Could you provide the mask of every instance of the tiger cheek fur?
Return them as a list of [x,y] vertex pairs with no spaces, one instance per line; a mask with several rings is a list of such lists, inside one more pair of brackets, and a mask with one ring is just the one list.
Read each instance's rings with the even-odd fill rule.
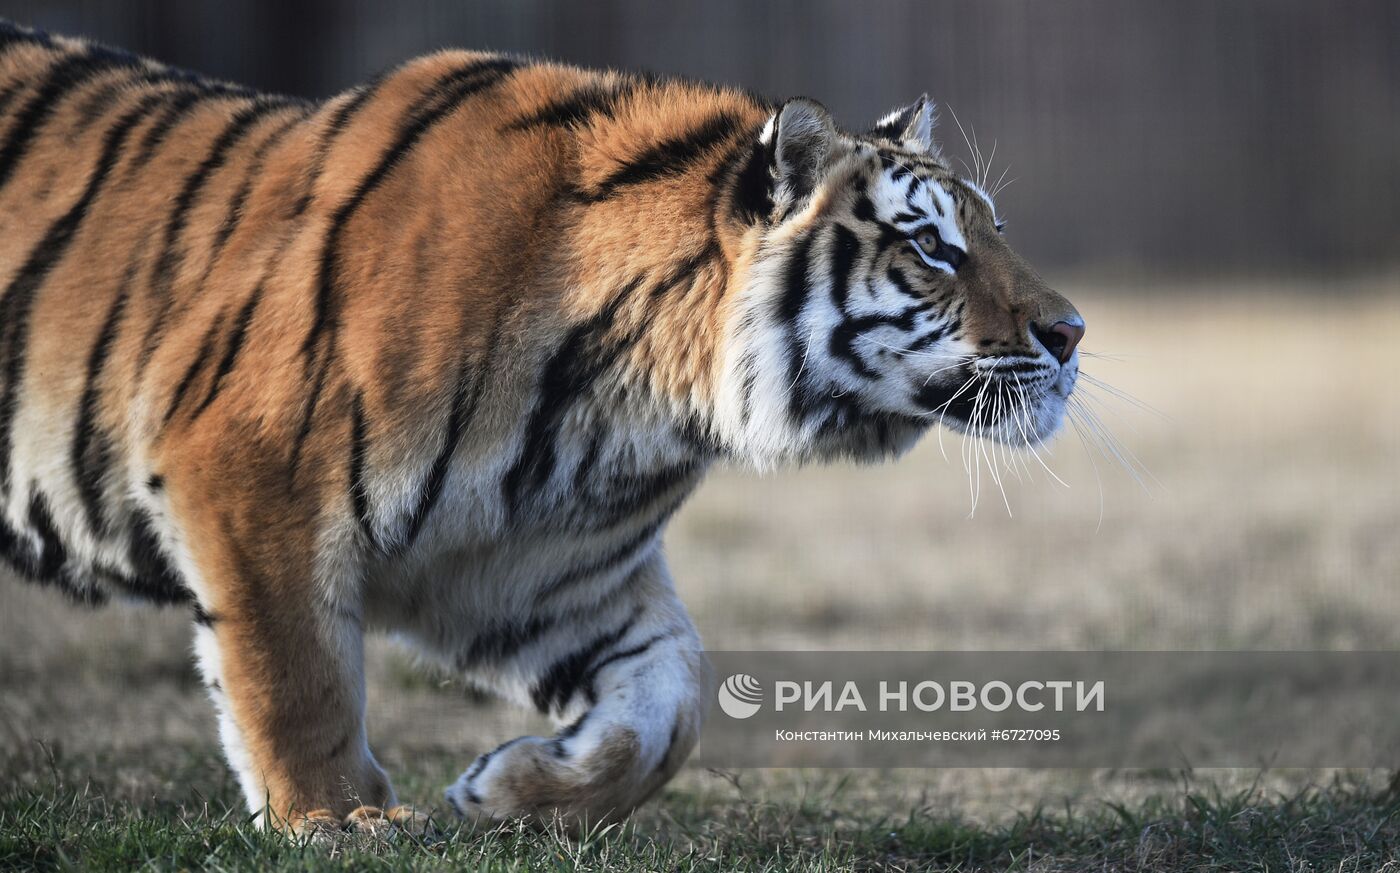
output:
[[[619,818],[660,788],[688,757],[710,704],[710,671],[659,548],[664,525],[717,459],[752,464],[896,453],[929,427],[934,402],[965,418],[953,388],[982,346],[995,345],[997,366],[1014,359],[1031,404],[1072,388],[1072,353],[1052,367],[1025,320],[1079,317],[1004,249],[986,196],[952,176],[927,139],[932,117],[923,100],[860,137],[838,132],[822,108],[804,100],[776,106],[729,89],[455,51],[422,57],[322,104],[264,96],[112,50],[0,23],[0,550],[23,574],[96,604],[115,594],[187,606],[195,619],[195,653],[219,717],[221,740],[251,809],[291,828],[405,817],[366,740],[363,632],[389,629],[468,680],[552,717],[557,734],[516,739],[475,760],[445,796],[462,816],[596,821]],[[910,239],[940,258],[973,266],[914,259]],[[927,355],[960,362],[941,377]]]

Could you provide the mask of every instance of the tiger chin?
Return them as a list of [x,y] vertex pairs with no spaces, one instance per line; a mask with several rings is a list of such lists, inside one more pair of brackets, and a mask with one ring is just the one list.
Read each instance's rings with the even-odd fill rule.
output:
[[922,98],[859,135],[839,130],[825,109],[806,98],[771,104],[733,89],[451,50],[417,59],[323,103],[267,96],[96,45],[0,24],[0,550],[23,574],[95,605],[115,595],[184,606],[192,612],[195,656],[218,714],[222,744],[251,810],[293,829],[407,817],[366,739],[363,633],[390,631],[465,680],[552,717],[558,733],[517,739],[478,757],[446,792],[447,805],[467,818],[601,821],[620,818],[658,790],[688,758],[709,707],[709,675],[700,640],[675,592],[660,545],[666,523],[715,462],[757,466],[895,456],[937,424],[1031,446],[1054,433],[1075,381],[1083,319],[1009,248],[988,194],[952,172],[932,140],[934,106]]

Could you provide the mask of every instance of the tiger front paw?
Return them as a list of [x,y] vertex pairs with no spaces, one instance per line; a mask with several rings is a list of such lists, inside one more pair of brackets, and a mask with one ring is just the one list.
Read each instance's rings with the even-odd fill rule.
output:
[[396,831],[407,833],[414,836],[423,836],[436,832],[436,824],[431,814],[407,805],[397,805],[387,809],[371,806],[360,806],[348,814],[344,820],[344,829],[355,833],[379,836],[386,836]]
[[570,749],[557,738],[522,737],[481,756],[445,793],[447,802],[460,817],[474,825],[522,818],[538,826],[558,823],[571,830],[622,819],[664,782],[669,773],[645,766],[636,733],[627,729],[616,729],[595,746],[584,751]]

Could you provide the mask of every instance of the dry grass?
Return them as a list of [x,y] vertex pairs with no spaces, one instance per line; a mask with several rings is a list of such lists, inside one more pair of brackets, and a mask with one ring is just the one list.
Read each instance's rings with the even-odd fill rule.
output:
[[[1396,648],[1400,642],[1400,488],[1400,395],[1390,386],[1400,298],[1379,282],[1341,287],[1320,284],[1158,288],[1147,298],[1120,299],[1105,287],[1072,293],[1090,323],[1086,350],[1118,356],[1087,358],[1083,368],[1163,412],[1150,416],[1098,393],[1116,432],[1161,482],[1150,495],[1099,456],[1096,470],[1072,433],[1046,459],[1070,488],[1060,487],[1032,463],[1032,479],[1006,485],[1013,519],[986,473],[974,519],[956,437],[946,439],[947,463],[933,437],[895,466],[801,470],[761,479],[735,470],[716,473],[675,523],[666,543],[684,595],[711,649]],[[963,869],[1309,869],[1376,869],[1394,857],[1393,809],[1376,801],[1380,776],[1289,773],[1162,774],[1034,771],[906,771],[890,774],[743,773],[737,785],[704,771],[684,774],[660,804],[642,815],[607,864],[755,866],[772,857],[810,868],[932,864]],[[200,796],[220,807],[235,795],[213,752],[213,724],[188,661],[185,616],[125,606],[85,613],[43,591],[0,581],[0,709],[0,860],[63,865],[34,848],[62,836],[34,828],[60,805],[95,829],[81,786],[113,806],[112,821],[201,820]],[[372,645],[371,736],[401,738],[379,749],[410,795],[428,801],[476,753],[536,723],[529,717],[469,701],[458,689],[413,676],[385,642]],[[467,843],[422,859],[505,863],[514,853],[549,859],[548,844]],[[218,856],[224,866],[255,866],[260,848]],[[210,861],[182,842],[181,866]]]

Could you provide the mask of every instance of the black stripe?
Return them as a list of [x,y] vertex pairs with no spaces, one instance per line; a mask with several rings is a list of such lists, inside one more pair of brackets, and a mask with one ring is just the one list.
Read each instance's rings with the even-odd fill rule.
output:
[[303,450],[311,432],[315,414],[319,406],[319,401],[324,390],[329,369],[329,361],[315,367],[315,377],[303,411],[302,420],[294,437],[289,458],[289,469],[292,474],[289,478],[289,486],[294,483],[295,476]]
[[3,89],[0,89],[0,117],[3,117],[10,105],[23,89],[27,83],[21,79],[13,82]]
[[471,366],[471,358],[464,354],[456,379],[448,420],[443,436],[443,441],[420,490],[420,494],[409,515],[397,549],[401,552],[411,547],[427,518],[441,496],[452,457],[473,416],[491,370],[504,320],[505,306],[496,315],[487,343],[487,348],[472,387],[468,391],[467,376]]
[[[920,178],[914,174],[906,185],[905,199],[907,204],[911,210],[917,210],[917,206],[913,203],[913,196],[917,191],[921,183]],[[942,207],[936,198],[929,197],[933,204],[939,215],[943,215]]]
[[39,550],[35,555],[30,569],[32,577],[41,581],[49,581],[55,579],[66,560],[66,549],[55,528],[47,500],[38,487],[34,485],[28,508],[28,525],[39,539]]
[[794,248],[788,260],[784,274],[784,292],[778,299],[778,319],[785,324],[794,325],[798,318],[807,299],[810,267],[809,259],[814,237],[810,233],[801,239]]
[[905,349],[909,352],[918,352],[932,345],[944,336],[947,332],[946,326],[944,327],[937,327],[918,337],[914,340],[906,344]]
[[770,168],[773,159],[772,145],[761,142],[756,137],[744,153],[744,164],[733,174],[730,207],[731,215],[747,224],[755,224],[768,221],[774,212],[773,189],[773,179]]
[[641,530],[626,541],[592,562],[583,566],[574,568],[560,575],[539,588],[535,596],[536,605],[543,603],[561,591],[577,583],[616,569],[637,555],[646,547],[653,543],[659,530],[670,515],[669,514],[647,524]]
[[381,156],[374,169],[363,178],[353,194],[337,210],[332,218],[320,258],[313,324],[303,344],[303,352],[309,355],[325,330],[333,330],[336,315],[333,311],[339,239],[348,221],[368,197],[389,175],[431,129],[473,95],[497,84],[519,65],[515,61],[501,58],[478,62],[456,71],[440,80],[429,93],[427,108],[414,107],[413,114],[400,129],[393,143]]
[[193,112],[199,103],[213,96],[212,94],[198,89],[191,89],[176,94],[167,105],[164,112],[156,119],[143,135],[138,145],[136,154],[131,165],[136,168],[144,166],[163,142],[175,125]]
[[101,378],[130,296],[130,285],[135,271],[133,263],[124,277],[89,355],[83,392],[79,405],[71,457],[77,489],[91,530],[100,537],[108,531],[109,521],[104,511],[102,500],[103,481],[110,465],[112,448],[110,440],[100,427],[98,417],[101,395]]
[[607,474],[608,493],[599,499],[586,489],[586,474],[592,469],[598,453],[596,441],[590,445],[590,452],[580,464],[575,476],[574,491],[577,499],[582,503],[592,530],[605,530],[637,516],[680,485],[697,476],[701,465],[692,459],[653,471],[635,474]]
[[810,255],[814,239],[813,234],[806,234],[795,246],[785,268],[783,292],[777,303],[777,318],[786,327],[788,365],[787,382],[790,386],[789,408],[794,418],[800,418],[805,404],[805,388],[799,381],[804,372],[804,363],[807,343],[805,337],[800,336],[799,317],[808,297],[808,279]]
[[163,419],[163,426],[168,426],[198,375],[214,352],[214,343],[223,325],[227,313],[221,309],[202,338],[199,349],[177,385]]
[[635,341],[636,336],[609,343],[607,336],[623,303],[630,299],[643,280],[636,278],[618,293],[593,317],[573,328],[543,367],[536,395],[536,399],[519,456],[502,481],[503,495],[511,513],[518,510],[527,492],[536,491],[546,484],[555,470],[557,459],[555,441],[567,413],[578,400],[585,396],[595,380]]
[[75,105],[65,120],[72,120],[71,128],[68,134],[74,142],[78,139],[112,107],[115,97],[124,89],[131,87],[134,83],[133,79],[122,78],[107,81],[94,88]]
[[204,609],[203,605],[196,600],[192,605],[193,619],[197,625],[208,628],[212,627],[218,620],[218,617]]
[[863,191],[858,194],[852,209],[852,213],[853,217],[860,221],[873,223],[878,222],[878,216],[872,200],[866,192]]
[[352,403],[351,416],[352,427],[351,434],[351,450],[349,470],[349,488],[353,509],[358,526],[371,548],[377,548],[377,542],[373,529],[370,514],[368,487],[365,477],[366,459],[368,444],[363,406],[363,393],[357,393]]
[[[652,300],[659,300],[687,280],[693,278],[700,268],[720,258],[721,250],[717,240],[711,236],[700,251],[681,262],[660,282],[652,288],[651,295]],[[687,289],[694,287],[693,282]]]
[[22,578],[56,586],[74,602],[93,607],[106,603],[107,597],[103,590],[90,584],[83,584],[88,580],[73,578],[62,565],[50,578],[40,578],[37,574],[42,557],[32,546],[30,539],[19,534],[0,515],[0,559],[9,562]]
[[377,92],[385,76],[380,75],[358,89],[334,112],[316,146],[316,150],[306,175],[304,192],[294,207],[294,216],[301,216],[309,206],[314,196],[316,185],[322,173],[332,145],[339,134],[347,128],[350,121]]
[[912,175],[912,172],[907,165],[907,161],[900,160],[884,152],[880,152],[879,157],[881,162],[887,169],[891,170],[891,180],[896,182],[906,176]]
[[917,308],[911,308],[893,315],[877,315],[858,317],[847,317],[834,328],[830,337],[828,349],[831,355],[846,361],[858,375],[868,379],[879,380],[883,374],[869,368],[853,347],[855,340],[870,330],[883,325],[906,331],[913,327]]
[[[95,89],[79,102],[72,113],[79,119],[71,136],[76,137],[101,116],[112,104],[115,97],[126,91],[133,91],[143,87],[167,84],[198,88],[208,87],[199,77],[186,71],[170,68],[151,68],[146,65],[136,65],[131,75],[112,80]],[[172,91],[166,95],[178,92]]]
[[183,579],[166,557],[160,543],[152,516],[144,510],[137,508],[133,514],[128,549],[128,558],[135,575],[129,584],[140,596],[160,604],[179,604],[191,602],[193,598]]
[[260,283],[237,313],[223,354],[218,364],[206,394],[191,416],[192,420],[202,414],[216,399],[225,379],[233,370],[239,353],[244,343],[249,325],[263,295],[263,288]]
[[101,154],[82,194],[66,213],[53,224],[0,298],[0,349],[5,378],[0,399],[0,490],[8,491],[10,486],[13,427],[19,406],[21,385],[25,371],[30,317],[40,288],[50,272],[64,257],[91,205],[101,191],[121,152],[125,139],[133,128],[156,103],[158,97],[151,94],[115,123],[105,135]]
[[712,147],[732,135],[741,122],[734,113],[724,112],[712,117],[697,128],[681,136],[664,140],[647,149],[604,179],[584,196],[595,202],[606,199],[622,188],[685,173],[693,163],[703,158]]
[[294,479],[305,441],[309,436],[333,355],[339,316],[336,289],[336,270],[340,237],[353,214],[433,126],[448,116],[471,96],[496,85],[519,66],[518,62],[503,58],[495,58],[468,65],[438,80],[425,98],[426,107],[418,104],[374,169],[363,178],[353,194],[338,208],[331,221],[320,258],[312,324],[303,343],[302,351],[307,357],[307,377],[314,380],[309,401],[295,439],[291,456],[291,470]]
[[211,146],[199,165],[185,180],[175,201],[163,235],[163,244],[149,285],[156,314],[147,328],[137,362],[136,375],[139,379],[162,337],[169,313],[173,283],[186,254],[179,244],[191,210],[210,177],[225,164],[233,147],[241,141],[262,118],[287,106],[287,101],[272,99],[259,99],[235,113]]
[[904,275],[896,266],[890,266],[887,271],[887,277],[890,283],[902,294],[914,300],[924,302],[925,298],[913,289]]
[[844,225],[838,223],[833,228],[831,259],[831,293],[833,304],[839,312],[845,315],[851,275],[861,251],[860,242],[854,233]]
[[758,374],[755,361],[756,352],[751,349],[744,353],[740,359],[739,368],[742,374],[741,389],[741,401],[740,418],[742,423],[746,426],[752,417],[754,396]]
[[595,687],[596,679],[603,669],[623,660],[636,657],[646,652],[657,643],[670,637],[674,634],[668,631],[656,634],[637,645],[624,650],[617,651],[596,662],[590,667],[584,680],[584,692],[591,704],[596,704],[597,698]]
[[633,627],[642,610],[640,605],[634,608],[630,616],[618,627],[595,637],[588,645],[554,662],[546,671],[531,691],[532,700],[537,709],[546,714],[553,710],[562,710],[584,681],[595,658],[606,649],[618,643]]
[[466,670],[484,662],[497,663],[516,654],[520,649],[539,638],[546,631],[554,627],[558,621],[556,617],[535,616],[522,623],[512,623],[493,629],[474,638],[470,647],[455,660],[459,669]]
[[831,261],[831,293],[833,304],[844,319],[832,333],[829,342],[829,351],[833,356],[847,361],[856,374],[867,379],[878,379],[881,375],[869,367],[854,349],[853,342],[854,337],[846,334],[843,330],[852,322],[846,309],[851,274],[860,251],[859,241],[853,232],[838,222],[833,230]]
[[288,132],[305,118],[304,113],[286,121],[261,141],[250,157],[244,177],[228,204],[222,221],[211,245],[205,269],[196,287],[204,288],[226,244],[243,219],[247,200],[255,183],[260,177],[264,161],[268,152],[285,137]]
[[141,62],[132,56],[90,46],[84,51],[64,57],[48,71],[43,84],[18,113],[15,121],[7,132],[4,143],[0,147],[0,189],[6,185],[37,135],[65,95],[90,80],[112,69],[138,66]]
[[[255,90],[246,87],[204,80],[191,74],[174,72],[168,74],[172,80],[183,81],[190,86],[174,94],[163,112],[144,133],[139,143],[137,153],[132,162],[133,169],[145,166],[173,131],[175,127],[211,100],[233,101],[258,99],[259,95]],[[300,102],[284,98],[277,98],[286,104]]]
[[555,734],[550,743],[552,753],[558,758],[564,758],[567,753],[565,743],[576,736],[581,732],[588,717],[594,711],[590,709]]
[[568,127],[588,121],[595,115],[612,117],[619,103],[637,87],[635,82],[625,82],[613,87],[591,84],[576,91],[561,100],[547,104],[541,108],[506,125],[505,129],[509,131],[521,131],[537,127]]

